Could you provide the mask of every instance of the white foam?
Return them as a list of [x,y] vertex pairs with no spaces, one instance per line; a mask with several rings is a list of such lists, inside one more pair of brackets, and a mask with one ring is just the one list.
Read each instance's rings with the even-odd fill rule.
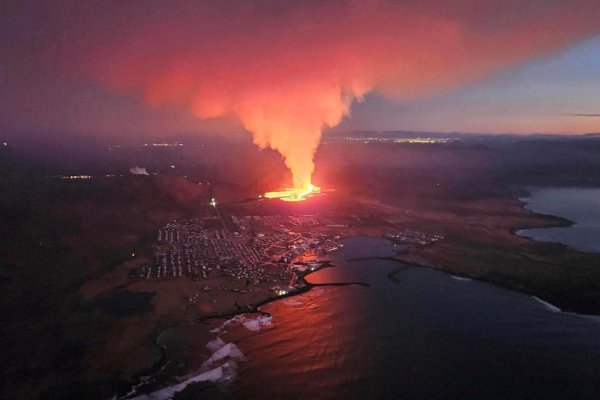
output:
[[532,296],[535,300],[542,304],[547,309],[552,312],[561,312],[562,310],[558,307],[539,298],[535,296]]
[[472,279],[471,278],[463,277],[458,276],[450,275],[453,279],[460,281],[472,281]]
[[253,319],[246,319],[242,324],[245,328],[249,330],[254,332],[258,331],[264,326],[270,326],[272,322],[272,317],[270,316],[260,316],[260,317]]
[[206,346],[209,350],[213,353],[224,346],[226,344],[225,343],[221,338],[217,336],[216,338],[208,342]]
[[210,382],[214,383],[224,379],[224,366],[220,366],[200,374],[186,380],[175,385],[164,388],[152,393],[135,397],[131,400],[164,400],[171,399],[176,393],[181,391],[191,384],[198,382]]
[[216,333],[221,333],[226,332],[226,330],[229,326],[242,325],[247,329],[254,332],[259,331],[263,326],[267,326],[271,325],[272,321],[272,317],[269,315],[263,315],[251,317],[247,317],[244,315],[238,315],[226,321],[219,327],[210,331]]
[[530,296],[533,298],[538,302],[542,304],[546,309],[552,312],[565,314],[566,315],[571,315],[584,318],[595,321],[596,322],[600,322],[600,315],[596,315],[582,314],[570,312],[565,312],[563,311],[558,307],[535,296]]
[[244,356],[240,349],[233,343],[225,343],[219,336],[213,340],[207,343],[207,348],[213,352],[209,359],[204,362],[202,366],[203,372],[174,385],[166,387],[152,393],[139,396],[132,398],[132,400],[165,400],[170,399],[177,393],[183,390],[190,384],[200,382],[209,382],[213,383],[233,380],[236,374],[238,362],[244,359]]
[[228,343],[223,346],[215,351],[203,365],[210,367],[217,365],[225,361],[230,360],[238,361],[243,359],[243,354],[235,344],[231,343]]
[[211,330],[211,332],[216,333],[221,333],[226,332],[226,328],[233,324],[234,323],[239,320],[240,315],[239,315],[225,321],[218,327]]

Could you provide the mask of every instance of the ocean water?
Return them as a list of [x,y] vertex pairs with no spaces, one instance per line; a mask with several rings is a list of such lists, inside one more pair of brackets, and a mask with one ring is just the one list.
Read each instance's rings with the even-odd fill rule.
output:
[[359,237],[346,239],[344,248],[333,256],[337,267],[324,269],[309,276],[311,282],[320,283],[362,281],[371,286],[352,286],[318,287],[304,294],[272,303],[263,309],[271,314],[267,324],[248,324],[248,319],[265,317],[246,315],[244,320],[219,332],[225,343],[234,343],[244,357],[236,364],[236,374],[225,390],[225,398],[242,399],[563,399],[597,399],[600,392],[600,322],[589,317],[563,313],[553,306],[533,297],[501,289],[478,281],[460,279],[434,270],[410,267],[385,259],[347,260],[368,257],[383,257],[393,254],[393,247],[387,240]]
[[574,222],[573,226],[565,227],[532,229],[526,229],[516,232],[520,235],[541,241],[561,243],[580,251],[589,252],[600,252],[600,188],[539,188],[531,190],[531,197],[522,199],[527,203],[526,208],[534,212],[562,217]]

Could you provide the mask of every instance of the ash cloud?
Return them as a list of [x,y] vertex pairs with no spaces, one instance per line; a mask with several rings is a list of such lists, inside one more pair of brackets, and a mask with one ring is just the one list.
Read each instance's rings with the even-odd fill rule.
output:
[[313,158],[324,128],[335,126],[350,113],[352,103],[361,100],[366,93],[374,91],[400,99],[411,99],[451,90],[484,78],[497,71],[532,58],[559,51],[600,31],[600,3],[594,0],[547,1],[531,0],[428,2],[400,1],[226,1],[175,1],[166,3],[150,1],[75,3],[65,1],[62,7],[40,6],[52,15],[52,23],[61,33],[59,43],[52,48],[63,70],[70,75],[93,80],[113,90],[130,93],[153,105],[184,104],[197,118],[208,119],[220,117],[238,119],[251,134],[256,146],[277,150],[292,173],[294,188],[309,185],[314,168]]

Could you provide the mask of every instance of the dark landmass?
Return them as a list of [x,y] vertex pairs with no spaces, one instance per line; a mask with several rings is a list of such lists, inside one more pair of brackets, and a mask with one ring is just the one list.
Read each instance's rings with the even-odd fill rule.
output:
[[554,217],[538,215],[525,210],[517,199],[466,203],[443,217],[423,214],[417,225],[446,233],[444,240],[431,247],[415,247],[406,255],[397,256],[397,260],[417,262],[438,269],[486,281],[510,289],[532,294],[558,306],[563,310],[589,314],[598,314],[600,310],[599,284],[600,280],[600,255],[579,252],[560,244],[538,242],[515,235],[513,231],[527,227],[569,226],[570,222]]
[[[182,337],[207,335],[211,325],[198,325],[187,333],[184,324],[209,316],[232,314],[270,299],[269,283],[244,293],[212,290],[191,305],[188,298],[208,283],[186,279],[158,281],[131,279],[132,271],[150,260],[157,230],[174,219],[212,216],[208,199],[216,197],[224,216],[314,214],[344,222],[335,228],[319,228],[326,234],[383,236],[403,229],[443,236],[441,241],[425,245],[413,245],[395,259],[478,279],[537,296],[569,311],[600,314],[600,255],[581,253],[558,244],[536,242],[513,234],[516,229],[549,226],[565,226],[570,221],[532,213],[518,200],[530,185],[565,186],[600,186],[600,140],[593,136],[576,138],[507,136],[488,138],[461,135],[459,141],[442,144],[375,143],[347,142],[339,137],[327,137],[317,157],[316,184],[337,191],[296,204],[273,201],[257,201],[257,194],[283,186],[289,177],[274,152],[258,152],[248,143],[185,141],[184,148],[150,150],[133,143],[121,146],[76,141],[57,153],[57,145],[17,143],[0,150],[1,211],[0,282],[3,298],[0,314],[4,323],[0,337],[5,345],[2,364],[5,380],[0,397],[30,399],[104,399],[127,390],[133,378],[162,362],[166,352],[156,345],[157,338],[170,327],[177,326]],[[128,169],[134,166],[146,167],[152,175],[130,175]],[[232,278],[216,274],[209,285],[222,286]],[[90,175],[91,179],[62,179],[70,176]],[[189,355],[187,369],[196,367]],[[196,348],[195,358],[207,351]]]

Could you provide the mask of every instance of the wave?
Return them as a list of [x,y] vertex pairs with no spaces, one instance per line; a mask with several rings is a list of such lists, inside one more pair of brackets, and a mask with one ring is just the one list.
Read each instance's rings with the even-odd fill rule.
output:
[[243,359],[243,355],[237,346],[233,343],[227,343],[222,347],[215,351],[203,365],[205,367],[214,367],[219,365],[223,365],[227,362],[232,360],[239,361]]
[[218,336],[216,338],[208,342],[206,346],[212,353],[216,352],[219,349],[223,347],[226,343]]
[[458,276],[453,275],[449,275],[454,279],[460,281],[472,281],[472,279],[470,278]]
[[536,296],[532,296],[533,298],[534,299],[541,304],[547,309],[552,312],[562,312],[562,310],[558,307],[537,297]]
[[223,379],[225,375],[224,369],[228,367],[226,364],[222,366],[218,367],[190,378],[178,384],[164,388],[153,393],[139,396],[132,398],[132,400],[167,400],[172,398],[177,393],[185,389],[189,384],[200,382],[211,382],[215,383]]
[[244,359],[244,356],[240,349],[233,343],[226,343],[219,337],[207,342],[207,347],[212,353],[210,357],[204,362],[201,369],[204,371],[177,384],[163,388],[154,392],[134,397],[130,400],[163,400],[172,399],[177,393],[182,391],[188,386],[193,383],[206,382],[216,383],[226,381],[232,381],[236,375],[238,363]]
[[291,298],[284,300],[283,303],[289,306],[299,306],[304,305],[304,302],[298,300],[292,299],[294,298]]
[[596,321],[596,322],[600,322],[600,315],[579,314],[577,313],[569,312],[565,312],[561,309],[558,307],[535,296],[530,296],[534,299],[541,304],[548,310],[555,313],[561,313],[567,315],[572,315]]
[[270,326],[272,322],[272,317],[269,315],[261,315],[250,317],[243,314],[234,317],[230,319],[225,321],[222,325],[217,328],[211,330],[211,332],[216,333],[221,333],[226,332],[227,328],[231,326],[242,325],[247,329],[254,332],[259,331],[262,327],[266,326]]

